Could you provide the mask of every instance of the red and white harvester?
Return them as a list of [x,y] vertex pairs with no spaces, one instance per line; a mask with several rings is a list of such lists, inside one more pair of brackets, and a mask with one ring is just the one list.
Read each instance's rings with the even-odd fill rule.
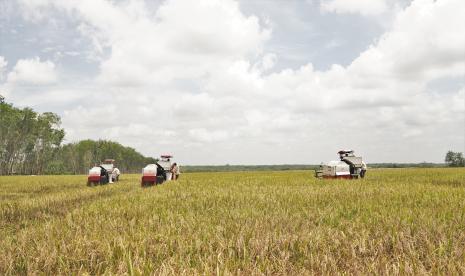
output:
[[119,181],[120,172],[118,168],[116,168],[114,159],[105,159],[99,166],[95,166],[89,170],[88,179],[88,183],[87,181],[88,186],[111,183]]
[[352,150],[340,150],[338,153],[341,160],[335,161],[330,161],[324,164],[322,163],[319,168],[319,169],[315,171],[315,177],[319,178],[330,179],[356,179],[364,176],[366,170],[366,166],[361,157],[355,156],[354,151]]
[[155,164],[149,164],[142,169],[141,187],[150,186],[161,184],[166,181],[171,181],[171,171],[170,171],[172,163],[171,159],[173,158],[173,155],[161,155],[160,160]]

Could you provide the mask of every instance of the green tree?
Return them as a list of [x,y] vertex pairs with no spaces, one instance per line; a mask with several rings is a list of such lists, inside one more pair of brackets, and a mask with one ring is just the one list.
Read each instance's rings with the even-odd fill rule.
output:
[[60,117],[53,113],[48,112],[39,114],[29,108],[20,109],[3,101],[0,102],[0,175],[16,173],[21,174],[42,174],[48,163],[52,160],[64,137],[64,130],[60,128]]
[[461,152],[457,152],[449,151],[446,154],[445,161],[448,166],[453,167],[460,167],[465,166],[465,160],[462,153]]
[[85,174],[92,165],[98,164],[105,159],[115,159],[120,170],[124,172],[137,172],[148,163],[155,163],[155,159],[144,156],[132,148],[124,146],[116,142],[104,140],[95,141],[91,140],[84,140],[79,142],[62,145],[65,134],[64,129],[60,128],[61,120],[58,115],[50,112],[38,113],[29,108],[18,108],[4,101],[4,97],[0,97],[0,175],[13,174]]

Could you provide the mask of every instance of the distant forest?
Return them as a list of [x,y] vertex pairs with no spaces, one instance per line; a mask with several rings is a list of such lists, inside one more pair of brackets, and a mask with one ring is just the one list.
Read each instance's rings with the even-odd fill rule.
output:
[[[214,166],[212,165],[186,166],[182,166],[182,172],[226,172],[249,171],[274,171],[297,170],[313,170],[319,167],[319,165],[288,164],[281,165],[218,165]],[[421,163],[372,163],[368,164],[368,168],[426,168],[441,167],[445,167],[445,164],[437,163],[428,163],[425,162]]]
[[124,172],[139,172],[146,164],[157,162],[154,158],[146,157],[129,147],[124,146],[116,142],[102,140],[96,141],[88,140],[67,144],[62,144],[66,131],[60,127],[61,120],[58,115],[50,112],[38,113],[29,108],[19,108],[5,102],[4,98],[0,96],[0,175],[23,174],[85,174],[91,166],[107,158],[115,159],[120,170]]

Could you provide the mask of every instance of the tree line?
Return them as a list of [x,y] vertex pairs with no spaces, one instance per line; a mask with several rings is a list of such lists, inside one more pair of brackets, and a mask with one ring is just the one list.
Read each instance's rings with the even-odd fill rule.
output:
[[97,141],[87,140],[62,145],[65,134],[65,130],[61,126],[61,119],[57,114],[49,112],[41,113],[36,112],[30,108],[19,108],[5,102],[0,94],[0,175],[21,174],[85,174],[92,165],[98,164],[105,159],[115,159],[119,168],[123,172],[138,172],[148,163],[154,163],[156,159],[144,156],[132,148],[124,146],[116,142],[101,140]]
[[100,164],[100,162],[106,159],[116,159],[116,166],[124,173],[139,173],[145,165],[156,162],[157,160],[153,158],[144,156],[131,147],[127,147],[115,142],[103,140],[96,141],[90,140],[85,140],[74,143],[71,143],[61,146],[55,159],[48,164],[48,173],[53,174],[60,174],[64,173],[69,174],[86,174],[91,166]]

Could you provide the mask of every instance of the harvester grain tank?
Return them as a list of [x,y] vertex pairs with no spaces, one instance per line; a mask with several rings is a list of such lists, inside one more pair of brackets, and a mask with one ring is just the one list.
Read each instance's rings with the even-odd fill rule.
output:
[[148,164],[147,166],[142,169],[142,173],[141,184],[142,187],[155,185],[160,184],[166,181],[166,173],[165,173],[163,168],[158,164]]
[[107,178],[107,174],[106,173],[102,171],[102,168],[95,166],[89,170],[88,176],[88,180],[87,185],[90,186],[95,185],[104,184],[108,182],[106,176]]
[[366,170],[366,166],[361,157],[355,155],[353,150],[342,150],[338,152],[340,160],[336,161],[332,161],[325,163],[321,164],[319,169],[315,171],[315,175],[317,178],[334,179],[356,179],[364,175],[364,171]]

